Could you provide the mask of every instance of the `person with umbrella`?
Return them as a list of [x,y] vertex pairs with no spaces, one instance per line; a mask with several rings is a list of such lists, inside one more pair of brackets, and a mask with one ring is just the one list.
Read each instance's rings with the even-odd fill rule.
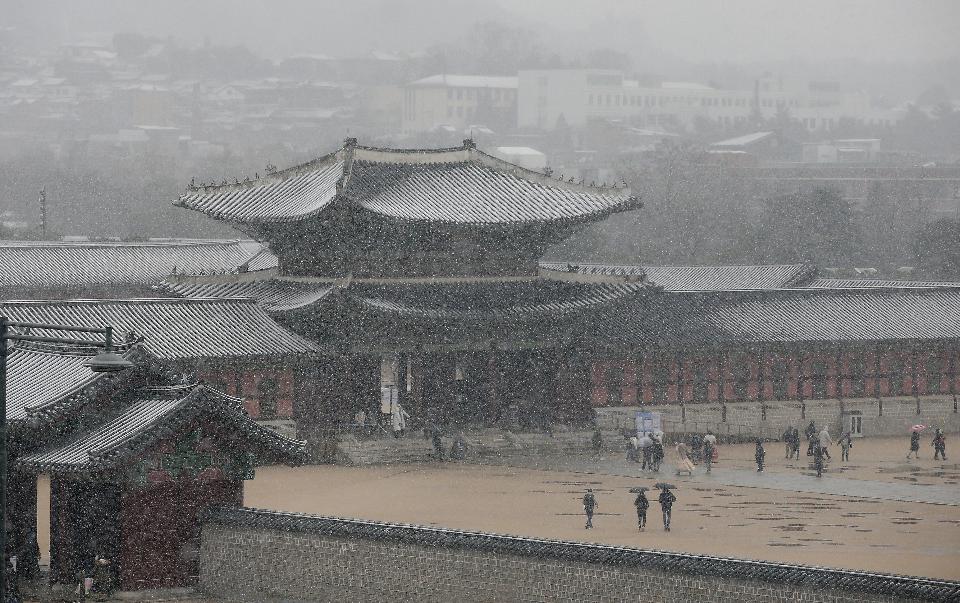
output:
[[652,439],[645,432],[642,437],[639,439],[638,444],[641,452],[642,462],[641,470],[645,472],[648,468],[652,468]]
[[713,461],[714,447],[716,442],[716,438],[709,430],[704,438],[704,461],[706,469],[706,473],[711,473],[712,461]]
[[765,451],[763,447],[762,439],[757,438],[756,442],[755,455],[755,459],[757,466],[757,472],[763,472],[763,467],[765,455]]
[[638,487],[630,490],[631,493],[636,493],[637,495],[634,502],[636,508],[638,520],[638,531],[645,531],[647,516],[647,512],[650,503],[645,494],[647,487]]
[[659,472],[660,465],[664,458],[664,449],[662,441],[662,433],[654,432],[652,437],[651,466],[652,471]]
[[910,449],[906,457],[909,461],[912,453],[916,459],[919,459],[920,440],[920,432],[926,428],[926,426],[920,425],[914,425],[911,429]]
[[592,519],[595,510],[598,505],[595,495],[593,494],[593,490],[588,488],[582,500],[584,510],[587,520],[585,527],[585,529],[593,529]]
[[657,499],[661,505],[663,516],[664,527],[665,531],[670,531],[670,527],[672,510],[672,505],[676,500],[676,496],[669,490],[675,486],[670,485],[672,484],[658,483],[654,486],[662,491]]
[[823,449],[825,455],[828,460],[832,458],[829,452],[829,446],[832,445],[832,438],[827,427],[826,426],[820,431],[819,435],[819,439],[820,445]]
[[935,435],[932,441],[932,445],[935,449],[934,460],[938,460],[938,458],[942,460],[947,460],[945,454],[945,437],[941,428],[936,428]]

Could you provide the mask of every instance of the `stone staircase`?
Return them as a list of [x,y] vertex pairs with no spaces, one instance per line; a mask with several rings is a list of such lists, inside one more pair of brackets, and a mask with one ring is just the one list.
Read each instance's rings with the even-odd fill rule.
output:
[[[471,460],[508,456],[538,456],[592,454],[592,431],[558,429],[552,435],[536,432],[514,432],[498,429],[484,429],[463,432],[467,445],[467,458]],[[388,437],[358,438],[351,434],[339,434],[336,440],[336,452],[327,460],[338,464],[357,465],[408,463],[436,460],[431,441],[422,437],[418,432],[401,438]],[[618,432],[608,431],[603,433],[604,451],[625,451],[625,441]],[[447,458],[454,440],[452,435],[444,435],[441,439],[443,443],[444,454]]]

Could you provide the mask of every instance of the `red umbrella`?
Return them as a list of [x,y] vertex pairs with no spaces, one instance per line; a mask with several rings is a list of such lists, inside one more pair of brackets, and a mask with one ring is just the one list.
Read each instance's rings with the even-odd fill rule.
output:
[[917,425],[913,425],[910,429],[910,431],[915,432],[919,432],[927,428],[927,426],[920,424],[915,424]]

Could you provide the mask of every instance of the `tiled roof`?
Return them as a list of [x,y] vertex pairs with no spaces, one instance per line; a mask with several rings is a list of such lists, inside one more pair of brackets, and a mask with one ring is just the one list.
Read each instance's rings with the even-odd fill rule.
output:
[[335,153],[305,164],[271,174],[247,183],[232,185],[203,187],[180,197],[176,204],[186,208],[199,210],[221,220],[234,221],[273,222],[299,219],[318,213],[330,204],[336,197],[338,182],[344,175],[344,160],[341,153]]
[[[42,346],[34,344],[19,344],[9,354],[7,361],[7,419],[12,422],[24,421],[31,417],[48,411],[86,388],[96,381],[111,378],[110,374],[92,372],[84,363],[97,352],[92,348],[86,351],[58,349],[53,346]],[[127,350],[123,355],[129,358],[132,350]]]
[[265,248],[249,260],[241,267],[241,271],[250,272],[254,272],[278,268],[279,264],[278,258],[269,249]]
[[541,562],[563,560],[614,568],[640,567],[655,571],[691,576],[697,579],[707,576],[764,583],[786,584],[819,591],[889,596],[891,600],[953,602],[960,598],[960,583],[953,581],[723,557],[596,544],[541,539],[521,536],[473,532],[443,528],[330,517],[255,509],[218,507],[205,515],[205,521],[250,530],[282,531],[297,534],[318,534],[340,539],[403,543],[420,547],[438,548],[448,552],[476,551],[533,558]]
[[473,282],[450,284],[445,283],[397,285],[378,285],[356,284],[346,290],[344,294],[360,302],[368,309],[384,313],[432,319],[501,318],[536,316],[555,316],[578,311],[587,311],[598,306],[636,295],[646,287],[639,284],[596,284],[570,283],[538,279],[537,280],[494,283]]
[[859,342],[960,339],[960,289],[833,289],[795,289],[775,291],[706,292],[676,292],[650,297],[646,304],[620,304],[601,320],[602,328],[599,337],[636,344],[697,345],[702,343]]
[[[286,354],[308,352],[314,349],[311,343],[279,326],[254,300],[234,299],[129,299],[123,300],[13,301],[0,303],[0,313],[15,322],[26,322],[101,327],[112,326],[119,335],[131,331],[145,338],[144,345],[158,357],[168,359],[214,357],[218,358]],[[32,334],[84,338],[83,334],[35,330]]]
[[471,88],[510,88],[514,89],[518,88],[518,77],[514,76],[493,76],[471,75],[438,74],[420,79],[410,83],[409,86],[437,86]]
[[804,285],[804,288],[819,289],[860,288],[955,288],[960,287],[960,282],[940,281],[913,281],[899,280],[865,279],[816,278]]
[[173,387],[147,388],[139,392],[133,402],[117,414],[96,427],[53,447],[26,455],[19,460],[19,466],[29,470],[51,472],[90,472],[112,468],[125,460],[139,455],[152,444],[203,415],[214,415],[219,425],[230,428],[256,445],[282,457],[297,462],[302,461],[305,455],[305,443],[287,438],[270,429],[259,425],[244,413],[242,401],[201,385]]
[[258,255],[263,249],[262,244],[251,241],[225,240],[173,240],[150,242],[30,242],[0,241],[0,289],[23,288],[28,289],[71,288],[118,285],[152,285],[173,272],[190,274],[224,272],[236,272],[241,265]]
[[479,151],[470,143],[459,148],[430,150],[401,150],[361,147],[350,142],[337,152],[314,161],[246,183],[221,186],[202,186],[180,197],[174,204],[229,221],[263,223],[300,220],[316,214],[333,205],[337,200],[388,219],[456,224],[507,224],[597,219],[616,212],[640,208],[639,201],[624,188],[587,186],[559,180],[503,161]]
[[226,282],[210,282],[202,283],[189,280],[165,282],[162,286],[165,290],[178,297],[193,298],[253,298],[263,307],[270,312],[289,310],[312,304],[326,297],[333,288],[333,284],[321,283],[307,283],[289,280],[265,279],[266,280]]
[[776,289],[799,286],[803,286],[803,282],[813,276],[814,268],[803,264],[743,266],[658,266],[587,264],[579,264],[559,262],[542,262],[541,267],[548,270],[598,276],[643,276],[647,281],[668,291],[714,291]]

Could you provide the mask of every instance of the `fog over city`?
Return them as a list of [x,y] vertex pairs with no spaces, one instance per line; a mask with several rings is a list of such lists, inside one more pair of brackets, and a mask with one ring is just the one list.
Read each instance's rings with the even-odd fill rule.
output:
[[0,512],[1,603],[96,600],[219,603],[299,601],[847,601],[960,601],[960,464],[954,461],[960,428],[960,0],[0,0]]

